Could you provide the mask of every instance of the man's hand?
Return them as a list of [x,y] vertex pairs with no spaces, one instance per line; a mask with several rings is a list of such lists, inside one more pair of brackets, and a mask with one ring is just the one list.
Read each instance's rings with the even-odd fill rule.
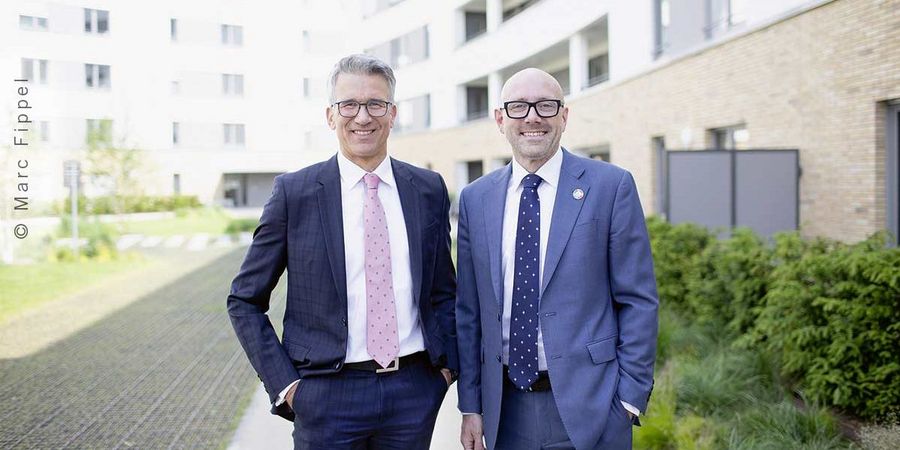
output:
[[461,442],[465,450],[485,450],[483,439],[483,425],[482,416],[479,414],[468,414],[463,416],[461,431]]
[[452,383],[452,376],[450,370],[446,368],[441,368],[441,372],[444,377],[449,387]]
[[286,394],[285,399],[285,400],[289,407],[293,410],[293,408],[292,404],[295,391],[299,383],[295,383],[293,386],[292,385]]

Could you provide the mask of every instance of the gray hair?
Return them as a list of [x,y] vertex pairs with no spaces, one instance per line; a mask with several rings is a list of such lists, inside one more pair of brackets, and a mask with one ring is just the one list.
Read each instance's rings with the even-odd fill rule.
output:
[[373,56],[362,54],[354,54],[345,57],[336,63],[329,78],[329,98],[331,103],[335,103],[334,90],[339,75],[343,73],[349,74],[366,75],[375,75],[380,76],[387,82],[389,90],[389,97],[387,100],[393,102],[396,82],[392,68],[388,64]]

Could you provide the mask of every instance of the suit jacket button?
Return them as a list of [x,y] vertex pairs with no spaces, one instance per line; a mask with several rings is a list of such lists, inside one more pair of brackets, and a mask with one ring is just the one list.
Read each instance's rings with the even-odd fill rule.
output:
[[496,359],[499,363],[500,362],[502,361],[501,357],[502,356],[498,355],[497,354]]
[[342,318],[341,321],[342,325],[346,327],[347,325],[347,320],[346,318]]

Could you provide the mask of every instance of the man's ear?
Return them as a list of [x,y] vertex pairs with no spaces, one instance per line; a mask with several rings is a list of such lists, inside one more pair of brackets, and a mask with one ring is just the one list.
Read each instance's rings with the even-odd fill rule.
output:
[[504,118],[502,110],[500,108],[496,108],[495,110],[494,108],[494,115],[495,121],[501,134],[504,134],[503,127],[503,122]]
[[398,112],[397,108],[397,104],[391,103],[391,108],[389,112],[390,117],[389,124],[389,128],[392,128]]
[[325,111],[326,117],[326,121],[330,129],[335,130],[336,128],[336,124],[334,120],[334,111],[331,106],[327,106]]

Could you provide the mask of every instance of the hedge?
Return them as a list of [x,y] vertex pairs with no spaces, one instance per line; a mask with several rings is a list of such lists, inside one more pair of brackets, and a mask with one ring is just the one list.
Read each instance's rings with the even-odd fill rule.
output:
[[[196,208],[202,205],[196,196],[189,196],[179,195],[177,196],[105,196],[93,197],[79,196],[78,207],[79,213],[88,215],[172,211],[187,208]],[[56,214],[71,214],[71,204],[68,199],[55,204],[53,209]]]
[[900,249],[888,246],[884,235],[876,235],[854,245],[823,239],[804,240],[796,233],[779,234],[771,241],[763,240],[747,229],[733,231],[730,237],[720,240],[703,228],[688,224],[671,225],[657,218],[649,218],[648,223],[661,302],[695,324],[714,328],[722,339],[737,349],[741,347],[764,351],[774,358],[779,374],[808,401],[832,407],[864,419],[883,419],[900,410]]

